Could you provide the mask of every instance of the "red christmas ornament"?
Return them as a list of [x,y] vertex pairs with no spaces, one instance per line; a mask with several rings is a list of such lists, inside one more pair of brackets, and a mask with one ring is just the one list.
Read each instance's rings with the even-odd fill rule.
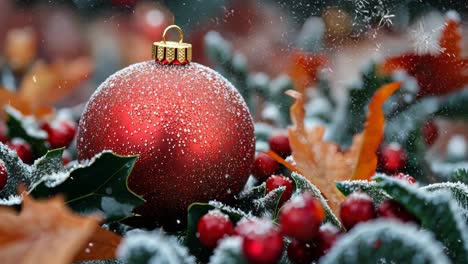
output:
[[201,243],[205,246],[212,249],[216,247],[219,240],[226,236],[230,235],[234,232],[234,228],[232,223],[227,215],[218,210],[213,210],[204,215],[199,221],[197,228],[197,235]]
[[0,161],[0,191],[4,188],[7,182],[8,177],[8,173],[4,162],[1,159]]
[[150,219],[158,220],[164,224],[174,224],[176,220],[185,218],[187,207],[194,202],[205,202],[212,200],[227,201],[242,189],[248,177],[254,157],[254,131],[252,119],[245,103],[241,96],[231,83],[210,68],[194,63],[183,65],[174,65],[174,61],[191,61],[191,48],[190,44],[165,41],[153,43],[153,57],[157,60],[135,64],[116,73],[107,79],[98,89],[88,103],[80,121],[77,145],[79,160],[88,159],[104,150],[110,150],[122,155],[139,154],[138,159],[129,180],[129,188],[143,196],[146,202],[137,212]]

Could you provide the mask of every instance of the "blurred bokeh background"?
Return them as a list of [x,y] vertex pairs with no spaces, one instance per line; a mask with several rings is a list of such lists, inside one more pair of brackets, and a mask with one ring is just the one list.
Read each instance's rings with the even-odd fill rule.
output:
[[[195,0],[191,1],[101,0],[0,0],[0,103],[12,105],[25,114],[43,116],[55,109],[72,109],[76,121],[89,97],[108,76],[120,69],[134,63],[151,59],[151,43],[160,40],[164,29],[173,22],[183,28],[185,41],[193,44],[194,61],[213,67],[235,84],[245,98],[256,121],[257,149],[262,150],[262,135],[270,134],[269,129],[284,129],[290,121],[288,110],[292,100],[283,94],[286,89],[295,89],[308,95],[308,125],[323,123],[330,127],[331,138],[346,148],[354,133],[362,129],[366,105],[370,97],[383,81],[378,73],[371,71],[387,58],[405,53],[437,55],[444,52],[439,40],[447,18],[457,21],[461,32],[467,32],[468,1],[451,0]],[[436,152],[436,159],[458,162],[459,166],[466,166],[468,132],[464,109],[443,113],[431,106],[444,104],[451,98],[444,98],[449,92],[465,90],[462,100],[466,100],[466,79],[457,88],[438,82],[437,87],[447,87],[422,96],[416,91],[421,82],[416,75],[409,77],[407,68],[407,73],[395,72],[389,78],[405,82],[399,99],[386,109],[392,119],[388,123],[386,143],[399,142],[404,145],[413,140],[408,133],[426,124],[437,125],[439,138],[428,150],[406,146],[407,151],[426,156]],[[436,97],[432,103],[427,99],[413,112],[406,111],[423,98]],[[468,49],[468,38],[459,39],[464,58]],[[462,62],[460,67],[466,67],[466,62]],[[361,94],[352,90],[366,91]],[[405,127],[409,122],[416,125]],[[434,71],[432,75],[443,74]]]

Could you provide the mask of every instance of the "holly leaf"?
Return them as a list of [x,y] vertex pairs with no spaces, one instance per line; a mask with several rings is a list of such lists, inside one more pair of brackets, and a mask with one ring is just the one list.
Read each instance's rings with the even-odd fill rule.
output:
[[0,197],[4,199],[0,200],[0,205],[11,205],[10,199],[5,199],[6,198],[12,197],[17,201],[13,204],[21,204],[21,198],[15,194],[17,194],[18,187],[21,182],[29,187],[31,171],[30,167],[22,162],[15,151],[10,150],[7,146],[0,142],[0,160],[2,160],[5,166],[8,173],[7,183],[1,191],[0,189]]
[[441,183],[436,183],[425,186],[421,188],[426,191],[435,193],[440,192],[449,192],[454,200],[456,201],[460,209],[464,216],[467,223],[468,223],[468,187],[466,184],[459,182],[456,183],[452,182],[443,182]]
[[81,164],[67,171],[61,171],[56,173],[45,175],[31,188],[30,193],[35,197],[47,197],[57,194],[62,193],[66,195],[67,199],[66,203],[74,210],[81,213],[102,212],[106,217],[107,222],[119,221],[132,215],[132,209],[145,203],[142,198],[130,190],[128,186],[128,178],[134,166],[137,156],[122,156],[114,154],[110,152],[104,152],[97,155],[87,163]]
[[63,203],[63,199],[58,197],[44,201],[36,201],[25,195],[22,210],[19,214],[14,210],[10,208],[0,208],[0,238],[0,257],[3,263],[45,263],[54,264],[71,263],[75,256],[85,244],[99,226],[98,225],[99,219],[92,216],[78,216],[73,214]]
[[33,151],[34,157],[40,157],[46,153],[47,149],[46,142],[47,136],[46,132],[39,129],[36,120],[31,116],[24,116],[19,112],[11,107],[6,107],[5,109],[7,116],[7,120],[8,134],[9,138],[13,138],[17,137],[23,139],[31,145]]
[[325,221],[330,223],[340,228],[341,228],[341,224],[336,216],[329,206],[326,199],[323,196],[318,188],[300,174],[293,172],[291,175],[296,187],[295,194],[300,194],[304,192],[308,192],[314,197],[318,199],[322,206],[325,212]]
[[194,257],[189,255],[188,251],[184,246],[180,245],[178,240],[175,237],[165,234],[159,230],[155,230],[150,232],[138,230],[134,230],[130,232],[129,231],[119,247],[118,252],[119,259],[121,259],[126,263],[130,264],[151,263],[170,263],[191,264],[195,264],[195,260]]
[[414,225],[407,225],[392,221],[384,220],[378,220],[366,223],[359,224],[348,233],[342,236],[325,256],[320,261],[321,264],[342,263],[415,263],[438,264],[447,264],[451,263],[444,253],[443,247],[439,242],[434,239],[432,234],[423,230],[418,230]]
[[442,192],[431,193],[423,190],[418,189],[414,186],[392,178],[381,175],[379,175],[374,178],[383,189],[397,201],[405,207],[408,211],[419,219],[422,227],[433,232],[437,239],[442,242],[447,249],[447,253],[454,263],[464,263],[468,258],[468,230],[462,215],[461,215],[457,206],[448,193]]
[[262,217],[275,218],[277,214],[280,198],[286,188],[278,188],[268,193],[266,191],[266,186],[265,182],[239,194],[237,201],[237,206],[243,211],[248,212],[257,217]]
[[354,169],[352,179],[355,180],[370,180],[376,171],[378,158],[376,153],[384,135],[385,117],[382,107],[386,100],[397,90],[401,87],[401,83],[397,82],[394,82],[383,86],[374,94],[368,106],[369,110],[363,133],[363,140],[356,165]]
[[384,201],[391,198],[388,194],[383,191],[377,183],[373,181],[359,180],[355,180],[351,181],[343,181],[335,183],[336,187],[346,196],[354,192],[362,192],[368,194],[372,198],[374,202],[378,205]]

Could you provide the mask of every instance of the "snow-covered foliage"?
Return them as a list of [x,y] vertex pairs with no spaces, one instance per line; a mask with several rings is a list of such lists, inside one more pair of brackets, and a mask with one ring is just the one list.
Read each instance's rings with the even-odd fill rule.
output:
[[228,237],[220,241],[219,246],[215,250],[209,261],[210,264],[246,264],[247,262],[242,253],[242,238],[237,236],[235,237]]
[[364,180],[355,180],[353,181],[346,181],[336,182],[337,187],[344,195],[348,195],[354,192],[362,192],[367,194],[373,199],[374,203],[379,204],[385,200],[391,198],[388,194],[383,191],[374,181],[369,182]]
[[127,233],[127,235],[119,246],[117,254],[119,258],[129,264],[138,264],[142,263],[155,264],[190,264],[195,263],[195,258],[189,255],[187,248],[186,248],[179,244],[178,240],[174,237],[161,233],[163,232],[157,231],[147,232],[139,230],[135,230]]
[[337,263],[360,263],[364,260],[368,263],[421,263],[446,264],[450,263],[443,250],[443,246],[435,240],[432,234],[426,231],[418,229],[416,226],[385,220],[378,220],[372,222],[361,224],[352,229],[350,232],[338,239],[337,243],[332,247],[331,251],[320,260],[320,264]]

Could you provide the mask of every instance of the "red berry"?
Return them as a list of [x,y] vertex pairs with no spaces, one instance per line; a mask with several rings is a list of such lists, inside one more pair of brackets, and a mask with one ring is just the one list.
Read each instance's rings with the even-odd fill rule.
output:
[[429,146],[433,145],[434,143],[437,139],[439,135],[438,127],[437,127],[436,123],[432,120],[430,120],[423,126],[422,130],[423,136],[425,143]]
[[398,172],[402,170],[406,165],[407,159],[407,155],[404,149],[400,145],[396,143],[392,143],[381,148],[380,157],[379,161],[382,168],[386,173],[393,174]]
[[269,177],[266,181],[266,190],[268,193],[280,187],[285,186],[286,189],[284,191],[280,199],[279,204],[282,205],[285,201],[289,200],[292,194],[293,190],[292,183],[290,179],[282,176],[276,175],[274,175]]
[[14,138],[9,142],[8,141],[7,145],[11,150],[16,151],[18,156],[24,163],[31,164],[33,161],[32,149],[30,145],[22,139],[20,138]]
[[336,227],[330,224],[326,224],[321,226],[317,237],[315,240],[319,250],[318,254],[319,256],[320,257],[326,254],[327,254],[330,249],[334,244],[340,234],[340,230]]
[[289,139],[287,134],[286,134],[280,133],[282,134],[276,134],[270,137],[269,140],[269,145],[270,149],[282,157],[285,158],[291,155],[292,151],[289,143]]
[[278,227],[268,220],[263,220],[258,219],[254,220],[241,221],[236,228],[236,233],[240,235],[243,239],[242,246],[242,250],[244,255],[249,262],[255,264],[264,264],[277,263],[282,254],[283,248],[283,239],[280,231]]
[[378,213],[381,217],[394,219],[399,220],[403,222],[411,222],[418,223],[418,219],[404,208],[403,206],[396,201],[392,199],[388,199],[390,200],[386,200],[379,205],[378,209]]
[[404,180],[409,183],[411,184],[415,184],[417,182],[415,178],[409,175],[403,173],[399,173],[392,176],[397,179]]
[[70,161],[71,163],[72,158],[71,154],[69,154],[71,153],[65,150],[63,153],[62,160],[63,165],[67,165]]
[[299,264],[308,264],[313,263],[311,262],[315,260],[319,258],[318,257],[314,255],[314,251],[313,244],[311,243],[303,242],[296,240],[292,240],[288,247],[287,252],[288,258],[293,262]]
[[42,128],[48,133],[48,141],[52,149],[56,149],[54,148],[68,147],[72,141],[76,132],[76,125],[70,121],[66,120],[56,120],[55,122],[43,124]]
[[224,214],[218,210],[213,210],[204,215],[199,221],[197,229],[197,235],[201,243],[205,246],[209,248],[216,248],[218,241],[224,237],[232,234],[234,230],[233,225],[228,216]]
[[341,205],[340,213],[340,217],[345,228],[349,230],[349,229],[353,228],[356,224],[374,219],[376,217],[374,204],[371,198],[367,194],[355,192],[348,196],[345,200]]
[[7,182],[8,177],[8,173],[4,162],[1,159],[0,161],[0,191],[4,188]]
[[280,212],[279,220],[283,233],[284,234],[301,241],[311,241],[316,235],[325,216],[323,208],[319,201],[306,192],[300,195],[294,197],[284,205]]
[[253,170],[253,174],[258,180],[263,181],[273,174],[279,169],[279,165],[278,164],[274,159],[267,155],[263,153],[258,153],[260,154],[257,154],[254,161]]

